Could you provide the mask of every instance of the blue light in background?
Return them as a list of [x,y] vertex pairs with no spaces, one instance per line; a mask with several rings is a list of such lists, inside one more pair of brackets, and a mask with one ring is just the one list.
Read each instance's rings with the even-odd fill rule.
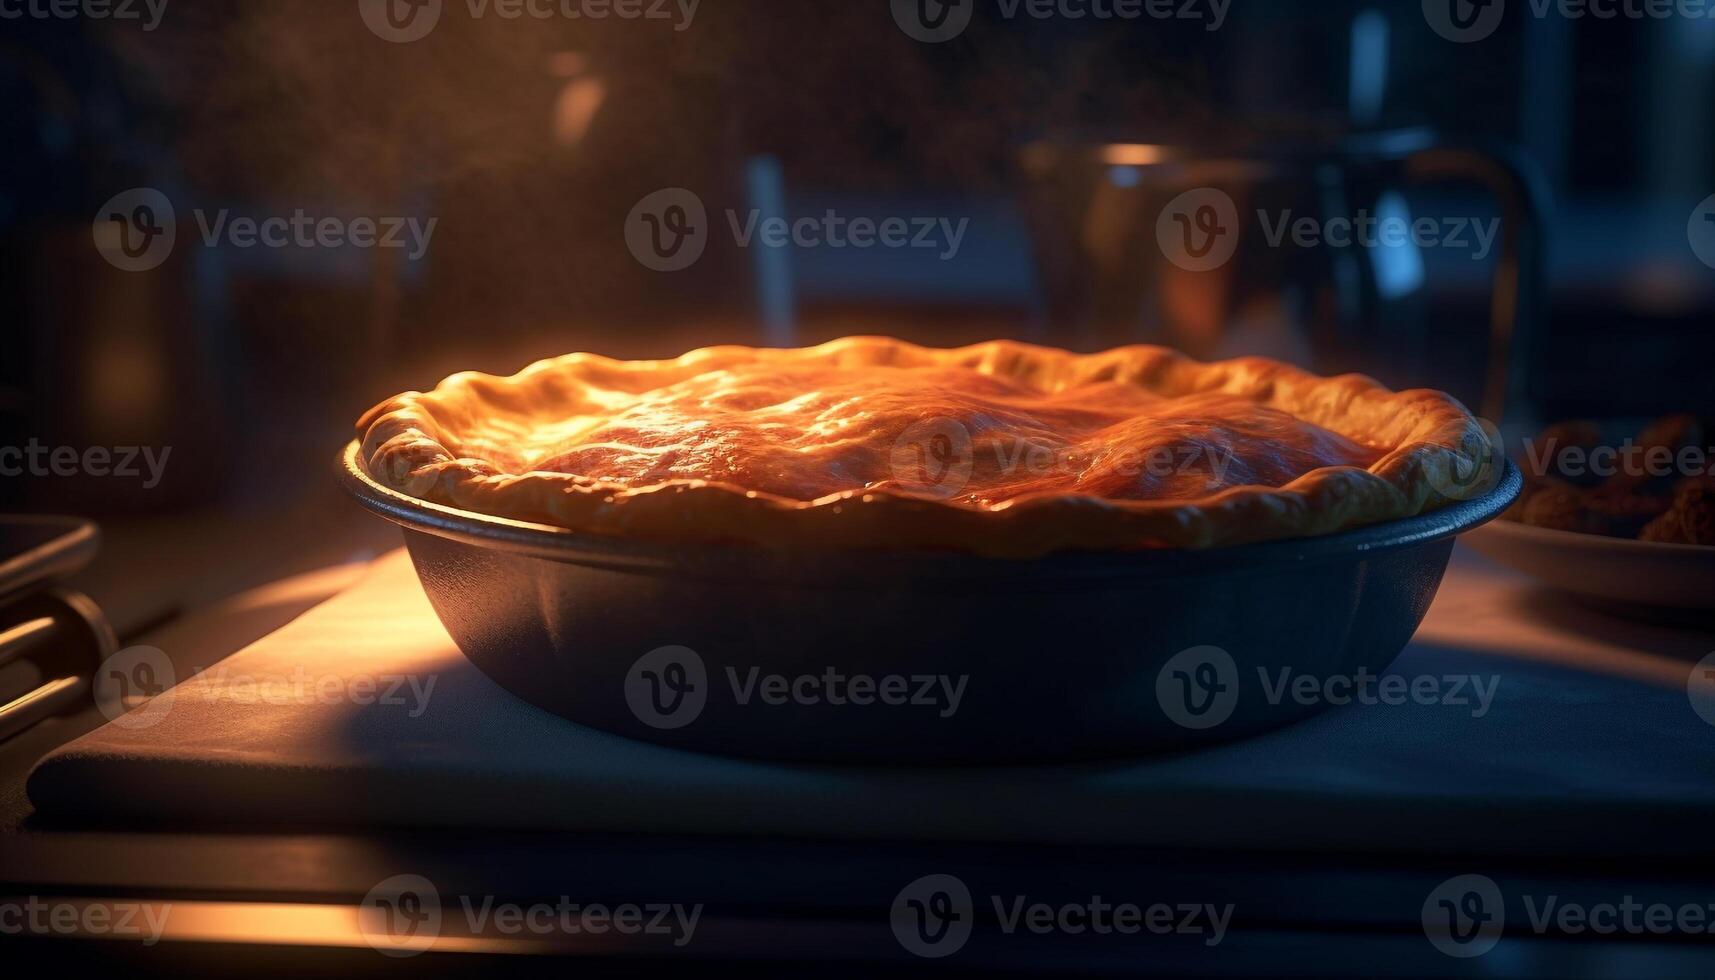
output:
[[1369,10],[1358,15],[1352,22],[1349,89],[1349,112],[1352,122],[1359,125],[1372,125],[1380,116],[1386,92],[1388,71],[1389,24],[1381,11]]
[[1110,167],[1108,173],[1109,182],[1117,188],[1128,189],[1138,186],[1141,181],[1141,171],[1135,166],[1122,165]]
[[[796,330],[796,308],[793,285],[792,255],[788,247],[772,247],[758,241],[752,251],[758,300],[765,336],[770,346],[786,347],[794,345]],[[749,161],[746,174],[747,190],[751,205],[757,210],[759,223],[787,217],[783,168],[779,160],[771,156],[758,156]]]
[[[1408,237],[1402,244],[1390,246],[1378,241],[1369,250],[1378,292],[1383,299],[1395,299],[1415,291],[1423,285],[1425,278],[1424,260],[1417,245]],[[1403,196],[1397,192],[1388,192],[1381,195],[1375,207],[1378,228],[1394,222],[1409,228],[1412,220],[1411,211]]]

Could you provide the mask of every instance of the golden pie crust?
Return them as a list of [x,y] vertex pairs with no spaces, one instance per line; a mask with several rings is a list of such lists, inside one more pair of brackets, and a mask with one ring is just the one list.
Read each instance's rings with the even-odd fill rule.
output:
[[429,391],[404,393],[375,407],[357,422],[362,462],[376,482],[411,496],[459,509],[598,535],[671,542],[734,542],[793,547],[954,550],[998,557],[1032,557],[1060,550],[1197,549],[1322,534],[1421,513],[1487,491],[1499,478],[1498,453],[1482,427],[1455,399],[1433,390],[1393,392],[1360,375],[1323,378],[1263,357],[1201,364],[1166,348],[1137,345],[1086,355],[1003,340],[943,351],[879,337],[852,337],[801,350],[710,347],[664,361],[622,361],[579,353],[540,362],[509,378],[463,372]]

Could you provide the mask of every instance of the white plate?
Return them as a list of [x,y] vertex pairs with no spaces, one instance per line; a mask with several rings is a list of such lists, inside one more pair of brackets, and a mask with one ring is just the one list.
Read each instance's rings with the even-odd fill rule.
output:
[[1532,576],[1550,586],[1590,599],[1633,605],[1687,609],[1715,610],[1715,547],[1658,543],[1534,527],[1507,520],[1496,520],[1464,535],[1460,540],[1493,561]]

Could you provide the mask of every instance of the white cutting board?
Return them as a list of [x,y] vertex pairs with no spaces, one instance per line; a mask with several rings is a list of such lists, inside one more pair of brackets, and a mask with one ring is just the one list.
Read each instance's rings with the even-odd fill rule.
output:
[[[1715,648],[1710,634],[1628,623],[1573,606],[1469,555],[1459,556],[1419,636],[1391,670],[1409,677],[1463,674],[1499,679],[1487,714],[1445,704],[1346,706],[1256,739],[1150,760],[1037,768],[913,770],[782,765],[698,755],[631,741],[564,721],[512,697],[467,663],[436,620],[402,551],[381,558],[356,586],[153,702],[146,727],[110,724],[50,754],[31,777],[29,793],[42,818],[258,826],[423,826],[851,838],[946,839],[1356,851],[1674,853],[1715,823],[1715,727],[1699,718],[1686,691],[1693,664]],[[260,698],[259,678],[285,685]]]

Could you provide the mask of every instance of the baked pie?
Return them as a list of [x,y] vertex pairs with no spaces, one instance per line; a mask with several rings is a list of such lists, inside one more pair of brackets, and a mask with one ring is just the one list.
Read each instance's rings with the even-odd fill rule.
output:
[[581,353],[540,362],[509,378],[467,372],[381,403],[359,419],[360,460],[375,481],[413,497],[463,510],[593,534],[660,541],[741,542],[776,546],[955,550],[1000,557],[1029,557],[1064,549],[1206,548],[1327,533],[1421,513],[1486,491],[1499,480],[1499,456],[1483,428],[1455,399],[1432,390],[1393,392],[1360,375],[1323,378],[1262,357],[1201,364],[1166,348],[1135,345],[1086,356],[1004,340],[944,351],[877,337],[852,337],[797,351],[714,346],[672,360],[627,362]]

